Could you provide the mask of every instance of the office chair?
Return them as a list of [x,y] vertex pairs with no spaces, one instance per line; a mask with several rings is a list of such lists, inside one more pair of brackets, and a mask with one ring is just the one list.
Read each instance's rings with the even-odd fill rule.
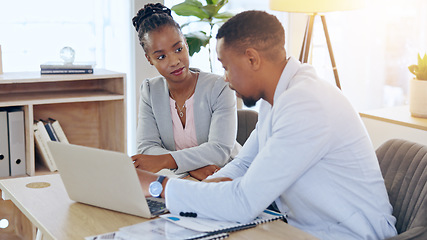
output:
[[249,136],[254,129],[258,120],[258,114],[256,111],[243,109],[238,109],[237,112],[238,123],[237,136],[236,140],[243,146]]
[[390,240],[413,239],[427,239],[427,150],[427,146],[405,140],[397,139],[392,139],[382,144],[376,151],[390,201],[393,207],[393,216],[397,218],[396,227],[398,232],[397,236],[390,238]]

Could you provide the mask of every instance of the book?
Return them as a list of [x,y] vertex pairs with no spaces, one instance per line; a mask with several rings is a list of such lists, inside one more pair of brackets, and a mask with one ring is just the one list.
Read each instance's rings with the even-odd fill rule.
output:
[[91,74],[93,73],[93,69],[51,69],[43,68],[40,73],[43,74]]
[[67,64],[63,62],[47,62],[40,65],[41,70],[42,69],[93,69],[95,65],[95,63],[91,62],[78,62],[70,64]]
[[68,143],[69,143],[68,139],[65,134],[59,122],[60,121],[54,120],[56,119],[49,118],[49,121],[54,130],[59,141],[59,142]]
[[248,223],[244,223],[221,221],[196,217],[197,218],[189,217],[183,217],[171,214],[160,215],[160,217],[176,224],[183,227],[193,230],[210,233],[216,233],[231,232],[240,230],[256,226],[256,225],[277,220],[282,220],[286,222],[286,218],[281,214],[277,212],[266,209],[252,221]]
[[53,127],[51,122],[48,122],[44,124],[44,125],[49,136],[51,141],[59,141],[59,139]]
[[43,120],[41,119],[34,124],[34,134],[36,149],[39,157],[47,168],[52,172],[57,170],[57,168],[47,144],[48,141],[56,141],[66,143],[68,144],[69,142],[59,122],[52,118],[48,118],[48,120]]
[[40,159],[41,159],[45,166],[48,167],[49,171],[53,172],[57,170],[57,168],[52,156],[50,150],[47,145],[47,141],[52,141],[49,136],[43,122],[42,121],[38,121],[33,125],[35,142],[36,150]]

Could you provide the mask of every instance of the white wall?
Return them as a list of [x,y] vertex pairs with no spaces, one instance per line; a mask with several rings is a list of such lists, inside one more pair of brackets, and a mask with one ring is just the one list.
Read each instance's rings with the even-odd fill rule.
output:
[[[141,46],[140,46],[136,31],[133,29],[131,38],[133,49],[132,48],[133,60],[134,60],[132,72],[134,76],[133,80],[129,84],[129,89],[128,93],[132,95],[128,97],[129,101],[128,103],[129,107],[128,106],[129,111],[134,111],[134,113],[129,112],[128,117],[128,128],[135,133],[136,133],[138,111],[139,95],[140,85],[144,79],[151,78],[159,75],[155,67],[151,66],[145,58],[145,54]],[[142,0],[133,0],[132,17],[135,16],[139,9],[143,8],[145,4],[149,3],[154,1]],[[136,134],[128,135],[128,144],[129,154],[131,155],[136,153]],[[163,3],[163,1],[155,1],[159,2]]]

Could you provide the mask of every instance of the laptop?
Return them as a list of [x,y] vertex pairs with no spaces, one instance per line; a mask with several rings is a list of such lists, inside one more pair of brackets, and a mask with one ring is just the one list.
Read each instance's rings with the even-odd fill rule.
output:
[[159,198],[145,198],[134,166],[130,157],[123,153],[111,151],[52,141],[47,143],[58,169],[61,178],[70,199],[79,202],[99,207],[142,217],[147,218],[151,218],[161,214],[167,212],[163,199]]

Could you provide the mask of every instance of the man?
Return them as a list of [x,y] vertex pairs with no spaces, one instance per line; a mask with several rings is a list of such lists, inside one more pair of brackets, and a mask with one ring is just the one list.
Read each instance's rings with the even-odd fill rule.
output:
[[[163,183],[163,190],[160,195],[166,198],[167,207],[174,215],[183,212],[196,213],[198,217],[245,222],[250,221],[274,201],[281,212],[287,215],[288,223],[323,239],[382,239],[396,235],[395,222],[375,153],[365,129],[357,113],[338,89],[327,82],[320,80],[311,65],[302,64],[292,57],[287,58],[284,46],[284,30],[277,18],[262,11],[247,11],[234,16],[219,29],[217,48],[218,58],[224,66],[226,80],[247,105],[253,105],[261,98],[258,124],[236,158],[213,176],[206,182],[195,182],[176,179],[166,179]],[[155,180],[157,176],[138,171],[143,188],[148,196],[149,183]]]

